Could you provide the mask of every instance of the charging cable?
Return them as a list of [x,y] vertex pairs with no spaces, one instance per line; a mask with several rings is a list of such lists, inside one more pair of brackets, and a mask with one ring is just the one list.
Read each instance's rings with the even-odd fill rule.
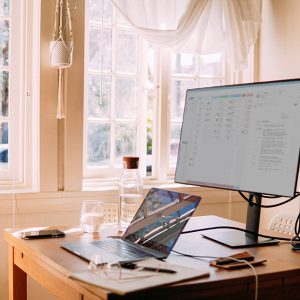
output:
[[249,266],[249,267],[252,271],[254,275],[255,281],[255,293],[254,300],[257,300],[258,298],[258,276],[256,271],[253,265],[248,261],[244,259],[237,259],[229,256],[224,257],[206,256],[202,256],[188,254],[177,251],[173,249],[172,252],[183,256],[192,258],[197,259],[219,259],[221,258],[233,260],[233,261],[238,262],[244,263]]
[[[278,240],[291,242],[291,238],[278,237],[266,235],[258,233],[253,232],[242,228],[231,226],[217,226],[213,227],[210,227],[197,229],[184,231],[180,234],[185,234],[197,232],[210,230],[221,229],[231,229],[240,231],[251,234],[261,237]],[[300,232],[300,227],[299,229],[299,234]],[[300,241],[300,238],[299,239]]]

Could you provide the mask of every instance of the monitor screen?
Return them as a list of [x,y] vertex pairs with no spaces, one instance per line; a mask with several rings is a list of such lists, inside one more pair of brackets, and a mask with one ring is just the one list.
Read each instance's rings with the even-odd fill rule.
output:
[[299,163],[300,135],[300,79],[289,80],[193,89],[187,90],[183,121],[176,169],[175,182],[249,192],[283,196],[295,196]]

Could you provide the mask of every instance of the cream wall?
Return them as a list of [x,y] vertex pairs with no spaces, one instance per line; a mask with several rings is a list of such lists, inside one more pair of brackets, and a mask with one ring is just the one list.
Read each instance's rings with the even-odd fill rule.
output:
[[260,52],[259,65],[260,69],[259,76],[259,80],[272,80],[290,78],[296,78],[300,77],[300,61],[299,57],[300,49],[300,40],[299,36],[300,30],[300,19],[299,21],[300,3],[298,0],[262,0],[263,16],[263,25],[260,34]]
[[77,8],[72,14],[72,24],[74,35],[74,49],[73,64],[71,68],[67,69],[67,87],[66,94],[67,98],[66,109],[67,116],[65,120],[56,120],[57,91],[57,69],[54,69],[49,66],[49,42],[52,38],[55,7],[56,0],[41,0],[41,25],[40,48],[40,131],[40,191],[45,192],[61,190],[68,191],[80,191],[82,184],[82,170],[83,152],[82,148],[83,134],[83,110],[84,66],[84,0],[77,0],[76,4]]
[[[300,9],[300,0],[263,0],[263,22],[262,29],[260,33],[259,70],[259,80],[261,81],[291,78],[300,78],[300,21],[299,17]],[[268,227],[271,219],[279,214],[297,214],[299,210],[299,199],[288,204],[272,209],[262,209],[262,215],[261,226]],[[272,204],[266,200],[264,204]],[[300,184],[298,184],[298,189],[300,192]]]

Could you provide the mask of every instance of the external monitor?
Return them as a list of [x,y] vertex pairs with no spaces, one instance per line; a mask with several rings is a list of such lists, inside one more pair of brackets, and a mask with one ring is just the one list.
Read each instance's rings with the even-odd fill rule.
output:
[[[300,138],[300,79],[287,80],[191,89],[187,90],[175,177],[175,182],[194,185],[232,190],[249,193],[259,204],[263,195],[268,195],[294,197],[296,193],[299,168]],[[215,238],[222,243],[233,247],[248,246],[274,242],[274,240],[264,239],[257,239],[257,235],[251,235],[238,232],[225,233],[220,231],[205,235],[206,237]],[[259,224],[260,208],[248,206],[248,210],[246,230],[258,232]]]

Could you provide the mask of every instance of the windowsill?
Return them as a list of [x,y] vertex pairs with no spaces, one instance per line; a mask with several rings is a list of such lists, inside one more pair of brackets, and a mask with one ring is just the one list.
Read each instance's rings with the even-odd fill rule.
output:
[[[92,179],[94,180],[84,180],[83,182],[83,186],[82,190],[85,191],[113,191],[118,190],[118,179],[98,180]],[[187,187],[187,185],[185,185],[176,183],[175,184],[173,179],[168,179],[163,181],[155,180],[147,179],[149,180],[143,180],[143,185],[145,190],[149,189],[153,187],[162,188],[172,188]]]
[[[114,180],[97,180],[99,181],[91,180],[85,180],[82,191],[51,191],[29,192],[24,192],[13,190],[8,191],[5,193],[0,193],[0,201],[3,209],[7,202],[8,210],[11,209],[11,203],[15,201],[21,204],[18,205],[28,205],[24,203],[34,203],[34,206],[43,206],[50,203],[55,206],[66,205],[71,207],[74,205],[79,205],[83,199],[100,199],[108,203],[116,203],[118,196],[118,179]],[[230,200],[230,202],[244,202],[241,198],[231,191],[213,188],[188,185],[175,183],[173,178],[162,181],[154,180],[144,180],[144,194],[146,194],[149,189],[153,187],[197,195],[202,196],[202,203],[212,204],[224,203]]]
[[[143,180],[143,184],[144,190],[148,190],[151,188],[173,189],[178,190],[183,190],[188,192],[197,191],[195,192],[204,191],[208,191],[217,190],[214,188],[197,186],[178,183],[174,183],[174,178],[169,178],[163,181],[151,179]],[[106,179],[100,180],[102,179],[94,180],[96,179],[88,180],[88,179],[83,181],[83,186],[82,191],[85,192],[118,191],[118,179]],[[220,191],[220,189],[216,189]]]
[[[10,193],[0,194],[0,215],[7,215],[14,212],[14,207],[17,208],[16,214],[49,213],[54,213],[73,212],[78,213],[80,210],[82,200],[87,199],[91,200],[95,199],[103,201],[108,205],[112,204],[114,205],[118,203],[118,191],[116,181],[110,186],[108,186],[107,182],[102,182],[101,186],[97,183],[93,188],[91,184],[88,189],[81,191],[47,191],[27,193],[14,193],[12,190]],[[202,198],[201,203],[203,208],[205,205],[207,213],[213,213],[217,211],[224,210],[223,205],[240,205],[246,202],[240,197],[235,195],[231,191],[206,187],[192,186],[174,183],[172,179],[164,181],[147,180],[144,185],[144,195],[151,187],[156,187],[179,192],[192,194],[201,196]],[[200,206],[200,211],[202,211]]]

